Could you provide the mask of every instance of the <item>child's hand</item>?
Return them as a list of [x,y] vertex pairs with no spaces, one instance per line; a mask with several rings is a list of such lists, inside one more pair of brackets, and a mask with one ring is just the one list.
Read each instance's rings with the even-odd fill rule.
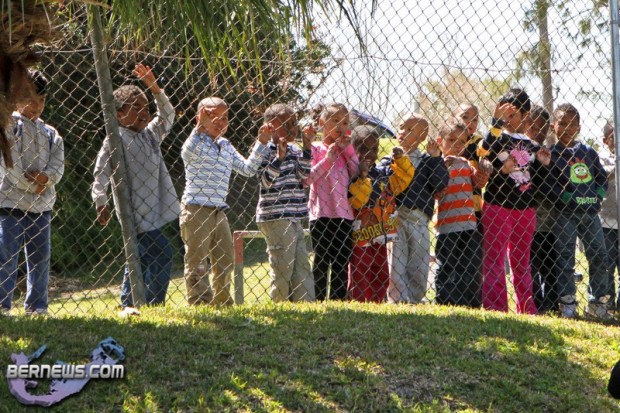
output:
[[316,127],[312,124],[311,124],[304,126],[302,129],[302,141],[305,142],[307,141],[311,143],[311,142],[315,140],[317,132]]
[[265,122],[260,128],[258,133],[257,140],[263,145],[264,145],[268,144],[270,140],[272,140],[274,129],[273,125],[269,122]]
[[286,156],[287,151],[288,147],[288,143],[286,139],[286,138],[281,137],[278,142],[277,145],[277,157],[281,160],[279,161],[283,161]]
[[502,122],[506,123],[518,112],[518,108],[514,105],[510,103],[505,103],[503,104],[498,104],[495,109],[493,114],[493,118],[497,120],[501,120]]
[[510,155],[506,159],[503,164],[503,166],[500,171],[500,172],[504,174],[509,174],[518,170],[516,167],[516,161],[514,157]]
[[340,136],[336,139],[336,143],[341,149],[345,149],[350,143],[351,139],[350,138],[350,131],[341,131],[341,132]]
[[393,160],[397,160],[400,159],[404,155],[404,151],[402,147],[399,147],[397,146],[392,148],[392,154]]
[[312,143],[314,140],[316,136],[316,131],[313,125],[311,124],[304,127],[301,134],[302,136],[302,143],[303,149],[307,149],[305,150],[311,149],[312,145]]
[[359,163],[359,178],[362,179],[362,180],[367,178],[369,170],[369,165],[368,161],[364,160]]
[[29,181],[37,184],[41,186],[42,186],[46,185],[49,180],[49,177],[43,173],[39,171],[29,171],[24,174],[24,177]]
[[47,188],[43,185],[39,184],[37,184],[35,191],[35,192],[37,195],[41,195],[45,192]]
[[486,175],[490,176],[492,174],[493,170],[493,166],[491,162],[489,160],[485,159],[481,159],[478,165],[478,170]]
[[537,160],[545,166],[549,166],[551,162],[551,152],[548,148],[544,147],[542,147],[536,152],[536,156]]
[[142,64],[137,64],[132,73],[142,81],[146,87],[150,89],[152,93],[156,95],[162,91],[157,84],[157,81],[149,66],[146,66]]
[[429,139],[429,140],[426,147],[427,152],[433,157],[437,157],[441,155],[441,151],[439,145],[436,140],[432,139]]
[[110,212],[107,206],[104,205],[97,208],[97,220],[100,225],[105,226],[110,222],[111,216]]

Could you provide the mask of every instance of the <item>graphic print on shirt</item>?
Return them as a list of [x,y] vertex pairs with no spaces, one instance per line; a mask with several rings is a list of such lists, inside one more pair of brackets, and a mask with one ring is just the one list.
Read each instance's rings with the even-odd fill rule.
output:
[[379,182],[380,194],[374,202],[371,201],[357,212],[353,225],[353,240],[354,244],[363,247],[373,244],[384,244],[397,238],[397,212],[395,206],[395,198],[387,182]]
[[578,158],[574,161],[570,161],[570,179],[572,183],[577,184],[586,183],[591,182],[593,178],[591,173],[586,163],[581,159]]
[[510,156],[514,160],[515,168],[509,175],[521,192],[527,191],[531,186],[531,177],[528,169],[528,165],[533,158],[533,156],[527,150],[526,146],[519,143],[509,152],[503,151],[498,154],[498,158],[504,163]]

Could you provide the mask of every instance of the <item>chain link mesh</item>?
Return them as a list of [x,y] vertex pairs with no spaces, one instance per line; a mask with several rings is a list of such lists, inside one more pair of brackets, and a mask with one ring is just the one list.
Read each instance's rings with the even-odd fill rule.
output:
[[[608,15],[604,5],[534,2],[530,5],[505,2],[454,3],[453,8],[430,2],[380,4],[375,12],[359,11],[365,48],[358,47],[353,30],[317,16],[313,43],[300,38],[291,41],[285,60],[269,50],[270,38],[259,41],[260,64],[237,57],[231,70],[212,74],[195,41],[185,44],[148,39],[149,49],[133,47],[125,36],[112,32],[106,36],[113,87],[134,84],[147,93],[150,114],[156,114],[155,97],[132,72],[137,64],[149,66],[174,108],[174,122],[159,146],[157,133],[149,156],[132,158],[132,148],[124,148],[131,182],[137,161],[163,159],[178,199],[193,184],[197,211],[183,205],[180,219],[159,227],[161,238],[149,238],[138,228],[142,259],[147,290],[158,283],[155,273],[172,264],[170,284],[162,286],[167,306],[185,306],[192,303],[263,303],[272,300],[357,299],[362,301],[454,304],[528,313],[559,311],[568,317],[584,310],[605,318],[604,308],[615,308],[615,272],[618,260],[613,151],[602,137],[611,110]],[[42,120],[56,128],[64,143],[65,166],[52,214],[49,313],[57,314],[111,310],[119,307],[125,263],[122,232],[116,216],[102,228],[91,195],[95,164],[106,135],[85,8],[78,7],[62,26],[63,40],[52,47],[40,47],[41,70],[50,81]],[[534,140],[537,126],[549,129],[543,145],[551,149],[547,152],[509,135],[512,112],[499,110],[499,100],[512,87],[524,88],[534,104],[550,109],[568,101],[578,109],[581,129],[578,140],[596,150],[554,147],[559,129],[551,124],[572,111],[530,111],[529,128],[516,127]],[[192,157],[182,155],[196,123],[199,101],[215,95],[227,102],[229,126],[225,136],[244,158],[255,152],[254,165],[235,163],[234,170],[246,170],[245,175],[233,172],[228,187],[225,182],[229,148],[223,140],[215,146],[202,135],[194,144]],[[294,109],[301,128],[290,127],[277,110],[266,133],[297,139],[280,163],[277,148],[258,153],[254,148],[267,109],[280,102]],[[37,273],[20,252],[18,280],[12,304],[14,314],[23,311],[28,271]],[[133,193],[155,197],[162,178],[152,176],[148,183],[130,182]],[[311,161],[304,152],[300,129],[317,129]],[[159,203],[132,198],[137,214],[151,214]],[[375,161],[377,166],[362,170],[371,182],[355,178],[359,173],[357,159]],[[490,135],[492,115],[504,121],[504,135]],[[269,222],[255,223],[259,193]],[[293,202],[300,192],[310,200],[310,224],[304,207]],[[397,232],[399,241],[361,246],[366,241],[388,237]],[[199,259],[187,264],[186,243],[194,245]],[[226,194],[226,206],[211,200],[213,188]],[[167,255],[147,257],[163,238],[170,242],[159,248]],[[350,201],[365,192],[368,200],[352,210]],[[392,153],[393,146],[416,147],[420,152]],[[487,184],[481,159],[489,160],[493,168]],[[462,141],[460,150],[452,154],[448,140]],[[474,202],[482,194],[487,203],[474,213]],[[379,151],[372,155],[375,132],[379,135]],[[353,130],[353,146],[346,146],[347,131]],[[519,106],[521,101],[513,96],[502,102]],[[552,166],[539,166],[548,153]],[[3,204],[3,218],[15,215]],[[445,156],[433,157],[439,145]],[[347,110],[328,105],[340,101]],[[197,289],[192,298],[185,284]],[[196,225],[196,219],[215,223]],[[596,210],[605,196],[602,213]],[[399,223],[391,222],[398,211]],[[248,170],[260,165],[257,173]]]

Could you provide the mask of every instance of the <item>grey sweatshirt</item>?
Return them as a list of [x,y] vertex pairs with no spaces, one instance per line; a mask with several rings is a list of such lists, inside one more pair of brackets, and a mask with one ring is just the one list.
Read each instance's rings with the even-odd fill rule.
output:
[[[166,95],[162,92],[155,96],[157,115],[143,131],[135,132],[125,128],[119,127],[124,155],[125,166],[127,171],[129,188],[131,196],[131,208],[137,228],[139,234],[157,229],[177,218],[180,212],[180,208],[176,192],[163,158],[160,147],[161,143],[172,127],[175,115],[174,109]],[[91,194],[96,207],[107,205],[109,199],[107,193],[111,180],[112,172],[110,160],[110,141],[106,137],[97,158],[94,173],[94,181]],[[118,203],[115,199],[116,211],[118,215]]]
[[[16,112],[13,115],[13,122],[8,132],[14,164],[14,168],[6,168],[3,162],[0,162],[0,207],[5,208],[18,209],[25,212],[40,213],[52,210],[56,199],[56,192],[54,187],[60,180],[64,172],[64,151],[63,140],[56,130],[39,119],[34,122]],[[45,191],[41,194],[36,193],[37,185],[27,180],[23,174],[35,171],[40,171],[48,177]]]

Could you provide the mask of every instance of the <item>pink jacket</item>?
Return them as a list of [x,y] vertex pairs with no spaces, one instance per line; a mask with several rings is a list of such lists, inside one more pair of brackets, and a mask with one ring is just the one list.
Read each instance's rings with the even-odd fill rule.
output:
[[336,148],[337,158],[333,159],[327,156],[329,145],[322,142],[315,142],[312,147],[312,167],[309,177],[303,182],[310,187],[309,204],[309,217],[311,221],[320,218],[342,218],[350,220],[354,220],[354,214],[348,200],[348,187],[351,180],[358,176],[359,170],[359,160],[352,145],[348,145],[344,150]]

